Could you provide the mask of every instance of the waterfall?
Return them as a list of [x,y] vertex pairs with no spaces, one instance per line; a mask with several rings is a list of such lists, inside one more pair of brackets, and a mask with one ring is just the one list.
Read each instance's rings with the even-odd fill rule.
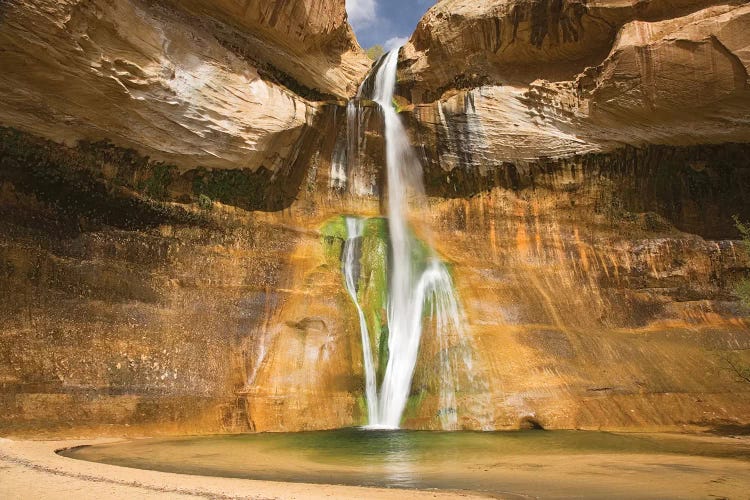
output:
[[[453,285],[449,274],[442,263],[433,260],[420,281],[422,287],[427,288],[427,295],[432,297],[432,303],[430,309],[430,318],[433,322],[439,342],[440,352],[439,363],[440,389],[440,411],[439,415],[442,428],[448,430],[455,430],[457,426],[457,403],[456,399],[457,383],[457,373],[456,360],[451,356],[452,336],[463,339],[462,316],[458,302],[453,290]],[[469,358],[464,361],[470,371],[472,367],[473,360]]]
[[368,422],[378,422],[378,408],[375,369],[366,318],[358,299],[357,290],[357,282],[360,268],[359,263],[361,253],[359,249],[364,229],[364,220],[354,217],[346,217],[347,238],[343,248],[342,265],[346,288],[357,309],[359,320],[363,354],[363,360],[365,375],[365,393],[368,411]]
[[336,141],[331,159],[330,182],[330,187],[333,191],[344,192],[358,196],[371,196],[375,194],[373,183],[362,171],[360,167],[360,147],[363,139],[361,133],[364,127],[363,121],[366,115],[360,101],[361,89],[356,98],[349,100],[346,109],[346,133]]
[[409,231],[407,219],[407,196],[410,189],[421,191],[421,186],[413,181],[421,176],[414,175],[414,170],[421,172],[421,168],[411,149],[407,134],[393,105],[399,49],[395,49],[387,54],[375,77],[373,99],[382,109],[385,126],[389,234],[391,246],[390,277],[387,314],[389,331],[388,338],[389,357],[383,379],[379,401],[379,421],[375,424],[388,427],[398,427],[408,398],[413,374],[416,363],[421,335],[421,319],[424,300],[424,290],[415,290],[416,277],[412,263],[413,246],[415,242]]
[[351,99],[347,104],[347,122],[346,147],[348,167],[350,172],[357,172],[359,159],[359,148],[360,112],[358,99]]
[[347,160],[346,155],[347,147],[337,147],[335,149],[331,164],[330,185],[331,188],[337,190],[342,190],[346,188],[347,184],[347,173],[346,164]]
[[[459,361],[450,349],[466,352],[461,359],[464,369],[471,371],[473,350],[464,348],[469,345],[462,327],[463,318],[449,272],[433,251],[413,235],[408,223],[409,199],[424,200],[424,192],[421,164],[413,152],[405,129],[393,104],[399,48],[391,51],[376,65],[371,99],[382,108],[385,127],[388,226],[390,244],[387,309],[388,340],[388,357],[379,392],[377,386],[377,376],[365,314],[358,300],[356,287],[359,268],[357,245],[363,234],[363,220],[346,217],[347,236],[342,255],[342,265],[347,289],[357,309],[360,323],[366,383],[369,428],[398,428],[408,401],[418,357],[426,308],[438,342],[440,366],[436,367],[440,385],[440,405],[439,418],[443,429],[457,429],[457,365]],[[357,106],[350,103],[347,109],[348,127],[347,134],[348,164],[350,168],[359,160],[359,121],[356,115]],[[362,98],[364,83],[356,99]]]

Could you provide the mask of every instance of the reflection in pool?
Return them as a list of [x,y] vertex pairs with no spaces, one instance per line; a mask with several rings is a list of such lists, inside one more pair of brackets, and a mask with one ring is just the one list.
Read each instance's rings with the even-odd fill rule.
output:
[[[499,494],[511,492],[547,497],[579,495],[584,491],[591,496],[630,497],[660,497],[685,490],[689,494],[724,494],[750,486],[750,445],[745,441],[736,442],[728,438],[707,440],[691,436],[568,431],[497,432],[490,433],[364,430],[354,428],[331,431],[150,439],[78,448],[61,452],[63,456],[115,465],[177,473],[282,481],[428,489],[470,490]],[[724,472],[724,481],[711,483],[711,478]]]

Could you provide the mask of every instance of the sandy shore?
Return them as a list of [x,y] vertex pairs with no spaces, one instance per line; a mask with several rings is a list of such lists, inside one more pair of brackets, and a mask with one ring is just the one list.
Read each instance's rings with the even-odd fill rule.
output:
[[361,498],[394,499],[487,498],[454,492],[413,491],[295,483],[284,483],[186,475],[147,471],[75,460],[57,455],[56,450],[83,445],[113,442],[118,439],[46,441],[17,441],[0,438],[0,498],[8,500],[23,499],[61,499],[74,498],[78,500],[92,499],[199,498],[224,499],[244,498],[261,499],[308,499]]

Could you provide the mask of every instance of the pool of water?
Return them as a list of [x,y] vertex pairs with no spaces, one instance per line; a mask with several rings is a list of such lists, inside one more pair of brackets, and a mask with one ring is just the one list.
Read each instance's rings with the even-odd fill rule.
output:
[[108,464],[167,472],[264,480],[406,488],[464,490],[502,495],[510,493],[535,496],[578,496],[585,491],[592,496],[629,497],[664,497],[684,490],[705,495],[747,490],[750,486],[750,444],[746,441],[700,439],[691,436],[570,431],[479,432],[446,432],[367,430],[355,428],[321,432],[277,433],[133,440],[126,442],[82,447],[59,452],[64,456]]

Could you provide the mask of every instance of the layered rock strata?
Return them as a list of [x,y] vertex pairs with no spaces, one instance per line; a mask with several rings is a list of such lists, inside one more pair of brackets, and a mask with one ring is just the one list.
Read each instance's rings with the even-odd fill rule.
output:
[[[681,145],[750,141],[747,54],[750,38],[745,28],[750,21],[750,7],[725,5],[708,8],[679,18],[656,22],[633,21],[621,28],[609,53],[600,64],[584,69],[570,80],[544,80],[483,86],[471,89],[446,92],[436,102],[418,105],[414,112],[417,121],[432,132],[415,139],[429,147],[439,140],[449,149],[471,151],[485,160],[521,162],[595,152],[608,152],[626,145],[660,144]],[[412,65],[404,70],[404,92],[408,91]],[[567,56],[559,55],[559,61],[570,67],[571,63]],[[448,170],[457,162],[447,159],[442,165]],[[429,58],[424,56],[419,60],[426,64]],[[425,79],[433,75],[425,70]]]
[[[293,161],[306,130],[314,125],[319,106],[310,100],[325,95],[347,96],[367,69],[366,60],[353,38],[338,3],[317,3],[313,10],[282,8],[280,2],[270,11],[246,4],[245,16],[231,25],[227,20],[242,7],[234,1],[211,7],[215,18],[202,15],[206,5],[199,2],[172,4],[134,0],[122,2],[36,1],[13,1],[2,4],[0,32],[3,47],[0,63],[5,70],[0,77],[0,125],[12,126],[58,142],[110,140],[156,159],[184,167],[267,169],[273,173]],[[320,74],[303,74],[295,70],[308,65]],[[301,47],[310,42],[309,54],[293,47]]]
[[202,0],[172,1],[173,5],[196,15],[204,22],[208,18],[219,22],[211,24],[213,33],[222,44],[239,53],[251,62],[279,73],[282,83],[291,82],[289,88],[316,101],[315,96],[333,96],[339,98],[346,98],[355,94],[358,83],[369,69],[371,62],[362,52],[347,21],[344,2],[307,0],[294,2],[286,1],[267,2],[260,0],[247,1],[225,0],[219,2]]
[[[132,433],[312,429],[364,424],[362,361],[356,312],[342,282],[340,255],[345,235],[329,222],[344,213],[378,214],[378,200],[345,198],[330,188],[327,160],[313,160],[290,208],[275,213],[249,212],[214,202],[209,206],[161,201],[114,182],[106,171],[69,169],[82,152],[13,135],[11,148],[3,150],[3,239],[0,283],[8,298],[3,304],[3,428],[6,433],[36,432],[42,427],[56,433],[121,431],[126,423]],[[632,150],[615,161],[610,155],[580,159],[578,163],[537,165],[528,176],[508,169],[469,198],[436,196],[413,220],[431,223],[441,257],[450,262],[476,352],[475,375],[486,381],[488,391],[459,397],[459,423],[464,428],[515,428],[526,417],[549,427],[669,429],[743,423],[749,403],[747,391],[725,364],[746,353],[748,323],[731,290],[749,266],[744,247],[730,240],[709,240],[675,229],[673,223],[718,227],[724,220],[725,200],[741,199],[750,169],[745,146]],[[405,424],[414,428],[437,428],[441,413],[434,367],[439,350],[429,334],[424,341]],[[730,166],[707,161],[703,172],[688,169],[662,187],[651,178],[674,175],[669,166],[700,158],[723,158]],[[709,182],[723,169],[729,169],[731,189],[719,192]],[[26,147],[18,162],[42,165],[43,169],[9,170],[11,158]],[[126,165],[134,157],[108,149],[109,164]],[[175,194],[184,181],[175,176],[163,191]],[[683,207],[682,212],[659,215],[660,206]],[[463,189],[472,184],[453,177],[448,185]],[[370,275],[360,275],[360,288],[372,287]]]
[[473,2],[462,0],[443,0],[429,10],[404,48],[402,84],[410,88],[414,102],[431,102],[446,90],[502,83],[527,83],[537,79],[556,80],[571,80],[586,67],[598,65],[609,53],[620,29],[626,24],[635,21],[653,22],[677,18],[710,6],[722,4],[738,6],[744,2],[724,2],[709,0],[682,0],[675,2],[652,0],[636,3],[618,0],[603,2],[593,0],[505,0],[494,2]]

